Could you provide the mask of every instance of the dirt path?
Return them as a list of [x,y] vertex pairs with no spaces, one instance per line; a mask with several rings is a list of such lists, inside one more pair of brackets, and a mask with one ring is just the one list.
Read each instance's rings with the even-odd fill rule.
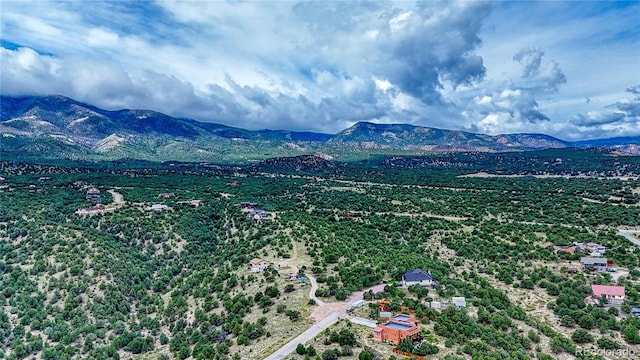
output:
[[318,285],[316,280],[314,277],[307,275],[309,279],[311,284],[311,288],[309,294],[309,298],[315,301],[318,306],[322,307],[326,304],[323,301],[316,297],[316,290],[318,289]]
[[117,205],[123,205],[125,202],[122,194],[117,192],[114,190],[108,190],[108,192],[112,195],[113,199],[113,203]]
[[107,211],[114,211],[118,209],[124,205],[125,203],[123,196],[121,193],[115,191],[115,190],[112,189],[107,191],[112,195],[113,202],[112,203],[105,206],[104,210]]

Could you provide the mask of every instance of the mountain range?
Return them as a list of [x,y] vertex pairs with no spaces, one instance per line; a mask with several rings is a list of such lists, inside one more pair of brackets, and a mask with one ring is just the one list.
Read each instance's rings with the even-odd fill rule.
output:
[[468,151],[491,152],[523,151],[553,148],[582,147],[605,147],[636,155],[640,154],[640,137],[634,137],[568,142],[543,134],[516,134],[490,135],[454,130],[447,130],[403,124],[380,124],[361,122],[335,134],[281,130],[250,130],[213,123],[200,122],[192,119],[178,118],[150,110],[106,110],[62,96],[30,96],[16,97],[0,96],[0,152],[25,155],[51,157],[97,159],[110,159],[126,157],[159,161],[170,160],[201,161],[249,161],[281,156],[321,153],[334,157],[342,157],[373,152],[381,153],[416,153],[427,151]]

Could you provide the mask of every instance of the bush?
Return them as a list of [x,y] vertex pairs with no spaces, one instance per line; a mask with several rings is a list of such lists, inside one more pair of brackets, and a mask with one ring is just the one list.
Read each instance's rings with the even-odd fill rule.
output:
[[338,350],[334,349],[329,349],[331,350],[326,350],[322,353],[321,358],[323,360],[338,360],[339,358],[339,354]]
[[572,340],[577,343],[590,343],[593,341],[593,337],[590,333],[585,330],[581,329],[577,329],[572,335]]

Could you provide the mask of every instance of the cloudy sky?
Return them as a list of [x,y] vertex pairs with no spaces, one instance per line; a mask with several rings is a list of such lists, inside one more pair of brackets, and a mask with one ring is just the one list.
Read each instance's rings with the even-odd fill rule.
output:
[[60,94],[108,109],[146,108],[184,117],[253,129],[266,128],[336,132],[358,121],[411,124],[488,133],[541,132],[569,140],[621,136],[640,135],[640,2],[606,1],[443,2],[427,1],[360,2],[268,1],[55,1],[1,0],[0,5],[0,91],[3,95]]

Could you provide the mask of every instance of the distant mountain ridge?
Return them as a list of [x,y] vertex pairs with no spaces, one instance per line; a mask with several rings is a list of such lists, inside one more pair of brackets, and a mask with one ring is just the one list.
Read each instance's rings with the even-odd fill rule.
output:
[[220,124],[200,122],[192,119],[177,118],[155,111],[138,109],[106,110],[59,95],[55,96],[32,96],[16,97],[0,96],[0,151],[26,151],[35,155],[39,152],[49,152],[50,157],[62,149],[65,157],[75,152],[78,157],[95,156],[166,160],[219,160],[227,156],[247,161],[269,157],[290,156],[321,152],[334,153],[354,151],[470,151],[489,152],[522,151],[554,148],[603,146],[623,151],[638,149],[639,138],[617,139],[608,139],[571,143],[543,134],[507,134],[494,136],[455,130],[447,130],[404,124],[377,124],[369,122],[360,122],[335,134],[281,130],[249,130]]

